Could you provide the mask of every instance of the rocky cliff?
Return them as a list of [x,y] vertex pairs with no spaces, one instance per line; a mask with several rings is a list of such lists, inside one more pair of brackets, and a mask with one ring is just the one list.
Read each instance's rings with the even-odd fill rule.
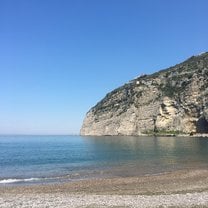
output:
[[81,135],[136,135],[158,133],[189,133],[208,133],[208,53],[204,53],[200,55],[192,57],[180,64],[158,72],[151,75],[143,75],[118,88],[110,93],[94,107],[88,112],[81,128]]

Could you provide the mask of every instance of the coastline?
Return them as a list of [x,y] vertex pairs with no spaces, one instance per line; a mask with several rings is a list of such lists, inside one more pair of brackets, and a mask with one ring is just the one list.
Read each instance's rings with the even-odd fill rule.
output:
[[208,169],[196,169],[192,170],[179,170],[158,175],[152,175],[136,177],[120,177],[101,179],[89,179],[72,182],[40,185],[20,186],[0,186],[0,207],[4,208],[9,207],[58,207],[62,208],[67,207],[93,207],[91,208],[100,207],[171,207],[195,207],[199,206],[208,207]]
[[81,134],[78,136],[87,137],[91,136],[94,137],[107,137],[111,136],[109,137],[119,136],[123,137],[127,136],[138,137],[152,137],[150,136],[157,137],[182,137],[199,138],[208,138],[208,133],[200,133],[188,134],[182,133],[178,134],[172,133],[166,133],[168,134],[164,133],[141,133],[143,134],[133,135],[121,135],[123,134],[115,135],[94,135],[86,134],[88,135]]
[[198,138],[208,138],[208,134],[206,133],[200,133],[202,134],[198,133],[193,134],[189,135],[191,134],[163,134],[158,133],[154,134],[142,134],[138,136],[150,137],[148,136],[163,137],[183,137]]

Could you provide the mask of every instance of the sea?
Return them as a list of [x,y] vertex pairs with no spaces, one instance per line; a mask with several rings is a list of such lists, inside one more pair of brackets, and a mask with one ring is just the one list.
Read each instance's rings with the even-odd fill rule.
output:
[[180,137],[144,137],[122,136],[104,136],[96,137],[88,136],[84,137],[80,136],[36,136],[22,135],[14,136],[2,135],[0,138],[0,186],[6,186],[38,184],[42,184],[68,182],[87,179],[99,178],[129,177],[161,174],[177,170],[208,168],[208,138]]

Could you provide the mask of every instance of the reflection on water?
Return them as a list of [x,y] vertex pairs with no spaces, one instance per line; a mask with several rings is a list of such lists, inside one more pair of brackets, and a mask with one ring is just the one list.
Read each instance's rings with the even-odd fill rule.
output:
[[[151,173],[156,173],[166,171],[170,171],[175,169],[186,168],[207,167],[208,163],[207,161],[208,155],[208,140],[204,138],[192,138],[184,137],[180,138],[172,137],[129,137],[131,136],[113,137],[106,136],[104,137],[86,137],[85,139],[91,144],[90,147],[93,152],[96,152],[96,156],[99,162],[106,162],[109,166],[109,164],[114,165],[112,168],[119,166],[127,170],[130,175],[138,174]],[[130,170],[127,168],[131,168]]]
[[192,138],[184,137],[180,138],[174,137],[142,137],[120,136],[87,137],[73,136],[0,136],[0,180],[6,178],[49,178],[66,176],[72,179],[90,177],[131,176],[149,174],[153,174],[185,168],[207,168],[208,164],[208,138]]

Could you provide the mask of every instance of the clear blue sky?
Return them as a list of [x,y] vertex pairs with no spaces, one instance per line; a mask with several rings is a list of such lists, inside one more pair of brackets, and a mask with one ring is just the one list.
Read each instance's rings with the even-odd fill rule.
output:
[[208,50],[208,0],[202,0],[82,0],[0,0],[0,134],[63,134],[78,133],[86,112],[110,91],[142,73],[151,73],[178,63],[195,54]]

